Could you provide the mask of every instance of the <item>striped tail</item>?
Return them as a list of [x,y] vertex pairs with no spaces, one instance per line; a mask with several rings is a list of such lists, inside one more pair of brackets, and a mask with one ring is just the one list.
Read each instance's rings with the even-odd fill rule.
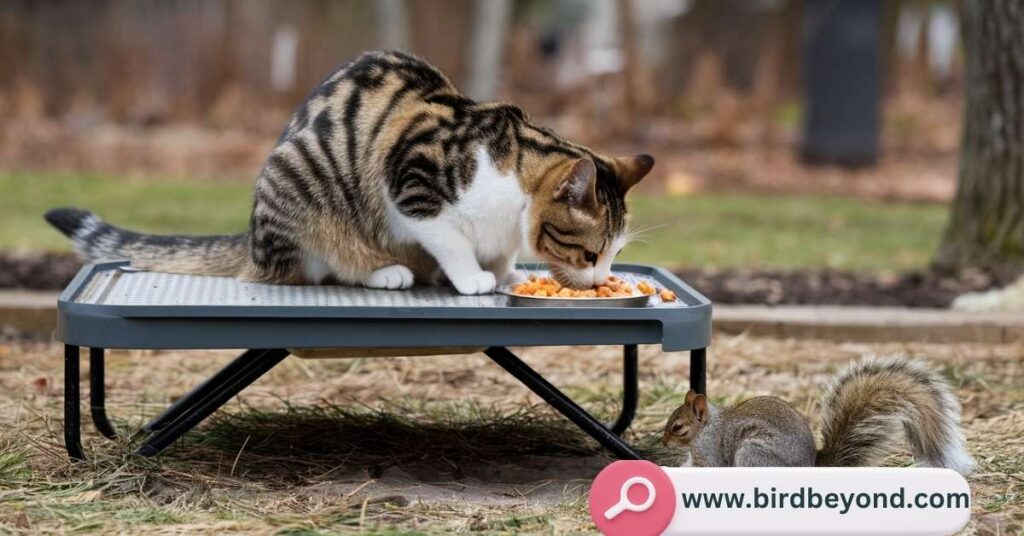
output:
[[241,276],[250,264],[248,244],[248,234],[207,236],[183,236],[149,235],[129,231],[107,224],[90,212],[72,208],[56,208],[47,212],[44,219],[71,239],[77,252],[88,261],[93,262],[105,260],[129,260],[133,266],[140,269],[172,273],[227,276]]

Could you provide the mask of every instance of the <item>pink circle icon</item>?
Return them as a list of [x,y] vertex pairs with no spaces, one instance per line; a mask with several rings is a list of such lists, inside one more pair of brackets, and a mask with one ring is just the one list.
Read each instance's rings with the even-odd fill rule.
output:
[[607,536],[652,536],[661,534],[670,523],[674,514],[676,503],[674,488],[667,474],[655,464],[647,461],[617,461],[604,468],[596,477],[591,487],[588,501],[591,518],[601,532]]

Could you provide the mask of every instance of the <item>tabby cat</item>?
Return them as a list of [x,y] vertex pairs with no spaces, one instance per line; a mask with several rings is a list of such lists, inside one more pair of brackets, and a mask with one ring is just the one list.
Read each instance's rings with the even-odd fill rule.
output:
[[443,74],[420,58],[399,52],[370,52],[342,66],[317,86],[293,115],[264,166],[256,184],[249,233],[230,236],[163,236],[139,234],[106,224],[89,212],[67,208],[50,210],[45,218],[74,241],[77,250],[89,260],[128,258],[136,268],[175,273],[230,276],[271,283],[320,283],[326,280],[386,289],[409,288],[416,281],[433,284],[445,277],[461,294],[482,294],[521,278],[514,268],[517,256],[524,247],[549,263],[555,276],[564,284],[582,289],[604,280],[625,240],[625,193],[654,166],[650,155],[609,159],[530,123],[518,107],[503,103],[478,103],[460,94]]

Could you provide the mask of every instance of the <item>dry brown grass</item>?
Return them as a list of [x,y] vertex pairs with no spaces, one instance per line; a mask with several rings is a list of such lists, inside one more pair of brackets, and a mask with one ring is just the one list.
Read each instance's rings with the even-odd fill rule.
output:
[[[306,361],[290,358],[199,429],[155,459],[131,458],[127,441],[107,442],[86,427],[87,464],[68,464],[61,438],[61,350],[56,344],[12,343],[0,347],[0,532],[31,534],[65,532],[300,534],[361,531],[371,533],[468,531],[554,533],[590,532],[584,496],[590,479],[609,458],[597,447],[483,356]],[[816,415],[820,384],[841,365],[864,353],[903,353],[927,357],[955,383],[965,406],[964,420],[970,447],[982,466],[971,479],[975,513],[966,534],[1020,534],[1024,516],[1024,346],[945,345],[860,345],[738,337],[717,337],[710,353],[709,390],[721,403],[762,393],[783,396],[808,415]],[[108,408],[122,432],[134,430],[233,356],[231,352],[117,352],[108,357]],[[619,352],[613,348],[524,349],[525,359],[602,417],[611,419],[617,407]],[[679,456],[656,445],[660,427],[686,389],[686,357],[648,347],[641,350],[641,406],[629,439],[658,461],[669,465]]]

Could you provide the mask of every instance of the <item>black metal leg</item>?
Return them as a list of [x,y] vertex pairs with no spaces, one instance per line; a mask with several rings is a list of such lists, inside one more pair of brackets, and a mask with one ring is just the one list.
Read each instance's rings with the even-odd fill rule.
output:
[[79,347],[74,345],[65,345],[64,351],[64,436],[66,449],[70,458],[74,460],[84,460],[85,457],[81,442],[80,388],[79,383],[80,376]]
[[233,378],[257,365],[258,356],[266,350],[247,350],[211,377],[184,396],[173,403],[161,414],[141,428],[147,432],[153,432],[162,429],[198,404],[206,397],[219,389]]
[[608,428],[614,433],[621,436],[628,428],[635,416],[638,403],[638,350],[637,345],[625,345],[623,349],[623,395],[621,411],[615,422]]
[[[160,428],[144,441],[134,453],[144,456],[151,456],[160,452],[190,430],[240,392],[265,374],[290,354],[285,349],[267,349],[265,350],[249,350],[209,380],[204,383],[172,407],[174,415],[166,417],[167,412],[156,420],[162,420]],[[224,372],[231,368],[230,374]]]
[[690,355],[690,388],[694,390],[699,394],[707,394],[706,389],[706,348],[691,350]]
[[644,459],[641,455],[550,383],[507,349],[503,347],[490,347],[483,352],[499,365],[584,431],[619,457],[625,459]]
[[105,406],[105,387],[104,383],[105,373],[104,348],[90,348],[90,407],[92,420],[98,431],[105,437],[109,439],[116,439],[116,429],[107,416]]

